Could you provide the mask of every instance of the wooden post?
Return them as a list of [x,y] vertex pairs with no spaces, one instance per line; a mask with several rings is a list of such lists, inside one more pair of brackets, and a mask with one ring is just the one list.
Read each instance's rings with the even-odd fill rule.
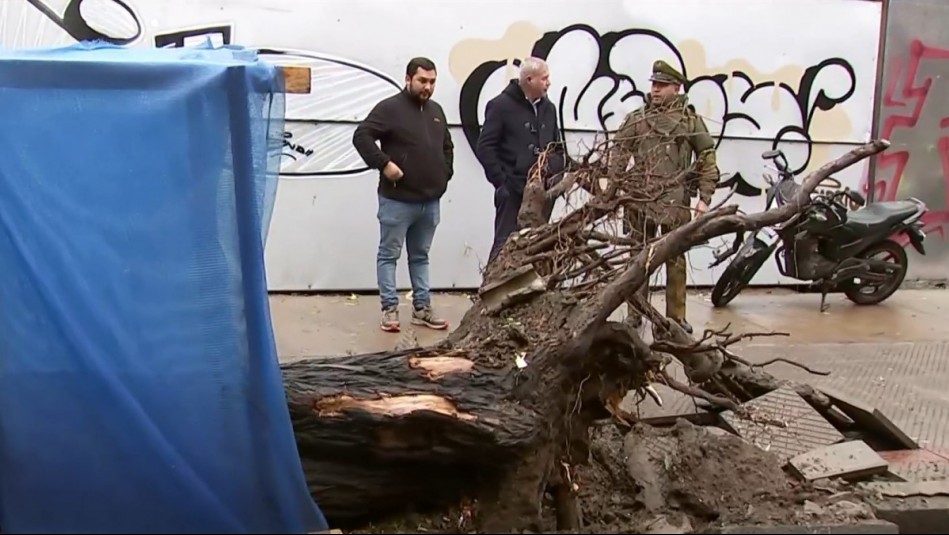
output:
[[311,91],[311,71],[309,67],[295,66],[281,66],[280,69],[282,70],[285,80],[285,92],[289,94],[309,94]]

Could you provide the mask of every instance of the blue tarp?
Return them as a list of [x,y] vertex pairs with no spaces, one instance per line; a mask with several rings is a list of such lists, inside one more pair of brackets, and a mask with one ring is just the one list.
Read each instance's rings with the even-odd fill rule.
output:
[[269,315],[263,256],[264,239],[275,192],[283,126],[283,80],[276,69],[244,49],[129,49],[97,43],[52,50],[0,52],[0,529],[4,533],[184,533],[302,532],[326,529],[326,521],[308,493],[287,409]]

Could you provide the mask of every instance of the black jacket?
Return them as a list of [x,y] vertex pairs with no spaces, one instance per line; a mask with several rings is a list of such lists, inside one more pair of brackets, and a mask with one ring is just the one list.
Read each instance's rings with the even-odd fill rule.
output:
[[513,195],[522,195],[529,170],[536,161],[539,153],[549,148],[557,152],[549,154],[544,178],[548,179],[564,170],[565,164],[563,145],[558,125],[556,108],[548,98],[544,97],[538,103],[536,113],[516,80],[512,80],[502,92],[486,104],[484,124],[477,144],[476,154],[484,169],[487,179],[497,188],[503,187]]
[[[453,174],[453,144],[444,112],[439,104],[430,99],[423,105],[404,89],[399,93],[380,101],[357,127],[353,135],[353,145],[368,167],[380,170],[378,192],[384,197],[405,202],[423,202],[438,199],[446,192],[448,182]],[[394,183],[385,177],[382,170],[391,159],[403,172],[403,177]],[[375,144],[376,139],[380,141],[381,148]]]

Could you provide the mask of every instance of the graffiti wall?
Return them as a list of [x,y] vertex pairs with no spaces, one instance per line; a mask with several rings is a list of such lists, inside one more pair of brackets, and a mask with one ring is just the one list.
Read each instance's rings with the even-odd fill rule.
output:
[[945,280],[949,275],[949,165],[949,35],[946,31],[946,23],[949,19],[949,3],[933,0],[900,0],[890,2],[887,17],[883,79],[879,101],[879,136],[891,140],[892,146],[877,159],[873,176],[873,194],[875,200],[890,200],[916,197],[926,202],[931,212],[926,216],[927,256],[919,255],[912,247],[908,247],[910,262],[909,278]]
[[[652,62],[661,58],[681,69],[689,79],[688,96],[717,139],[722,179],[716,201],[737,185],[734,201],[747,212],[763,209],[762,173],[768,171],[759,154],[775,147],[783,149],[795,170],[811,170],[870,138],[882,4],[861,0],[731,0],[723,3],[694,0],[602,0],[593,9],[578,0],[539,1],[435,0],[3,0],[0,4],[0,47],[43,47],[64,45],[93,37],[133,46],[187,46],[205,39],[260,48],[276,63],[310,65],[314,81],[311,95],[289,95],[283,173],[268,241],[267,258],[271,290],[358,290],[375,288],[376,220],[376,173],[368,171],[350,143],[353,129],[377,101],[400,90],[406,62],[415,55],[429,56],[440,72],[434,96],[445,107],[456,146],[454,178],[443,201],[442,216],[431,257],[433,286],[444,289],[477,287],[493,236],[492,191],[472,151],[486,104],[516,73],[517,59],[532,54],[547,58],[552,70],[551,98],[559,109],[561,127],[575,156],[589,149],[600,131],[617,127],[625,115],[641,104]],[[709,269],[711,246],[690,252],[690,279],[693,284],[711,284],[722,268]],[[866,182],[866,165],[855,166],[836,177],[851,188]],[[756,277],[755,283],[783,282],[771,264]],[[401,265],[400,283],[407,283],[407,269]],[[842,24],[853,38],[839,39]]]

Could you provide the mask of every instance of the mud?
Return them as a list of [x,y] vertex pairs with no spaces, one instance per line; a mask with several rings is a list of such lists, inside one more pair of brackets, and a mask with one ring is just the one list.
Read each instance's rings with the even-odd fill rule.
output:
[[561,292],[551,291],[536,297],[527,302],[518,304],[505,309],[496,315],[482,314],[478,300],[461,320],[457,329],[440,345],[445,347],[477,349],[475,360],[479,365],[492,368],[503,368],[510,365],[512,359],[520,355],[526,358],[531,349],[535,350],[552,341],[552,335],[565,336],[564,328],[578,304],[577,299]]
[[[697,427],[681,420],[674,427],[660,429],[641,424],[625,435],[612,425],[594,428],[592,433],[590,463],[576,469],[575,476],[584,528],[570,533],[700,533],[726,526],[805,525],[819,523],[851,523],[875,518],[863,495],[841,482],[825,481],[813,484],[802,482],[781,468],[778,458],[721,429]],[[394,522],[373,526],[359,533],[476,533],[477,504],[471,504],[433,515],[401,518]],[[552,497],[548,496],[545,505],[541,533],[556,533]]]

